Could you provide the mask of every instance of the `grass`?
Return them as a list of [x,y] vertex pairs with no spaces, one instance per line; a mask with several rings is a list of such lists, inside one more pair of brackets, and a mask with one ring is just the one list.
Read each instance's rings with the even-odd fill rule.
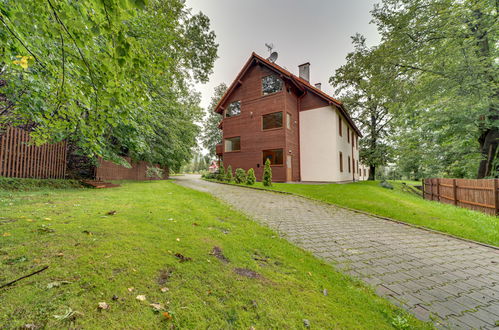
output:
[[264,187],[261,182],[256,182],[255,187],[288,192],[318,200],[337,205],[363,211],[431,229],[499,247],[499,218],[491,216],[478,212],[445,204],[425,200],[411,193],[402,190],[402,182],[409,184],[419,184],[415,181],[389,181],[394,187],[393,191],[379,186],[379,181],[365,181],[347,184],[303,184],[273,183],[272,187]]
[[[259,225],[205,193],[194,191],[167,181],[125,182],[118,188],[98,190],[85,189],[45,190],[30,192],[0,192],[0,285],[46,266],[47,270],[0,290],[0,328],[19,328],[30,323],[42,328],[157,328],[174,326],[180,328],[302,328],[306,318],[313,328],[425,328],[429,327],[375,295],[370,288],[335,271],[327,264],[280,238],[271,230]],[[259,274],[255,279],[234,273],[236,268],[249,269]],[[216,245],[230,261],[225,263],[210,253]],[[150,303],[161,303],[162,311],[155,311]],[[99,302],[105,302],[110,309],[98,310]],[[182,263],[178,254],[192,259]],[[137,295],[145,295],[146,301],[136,300]],[[329,295],[322,294],[325,288]]]
[[0,177],[0,191],[28,191],[50,189],[58,189],[79,188],[83,188],[82,184],[77,180],[50,179],[42,179],[20,178],[14,178]]

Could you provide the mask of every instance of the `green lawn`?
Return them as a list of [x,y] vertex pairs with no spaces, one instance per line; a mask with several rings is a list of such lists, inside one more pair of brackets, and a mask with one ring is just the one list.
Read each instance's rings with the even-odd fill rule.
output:
[[[26,192],[0,191],[0,285],[47,266],[47,270],[0,290],[0,328],[18,328],[28,324],[50,328],[155,328],[175,326],[181,328],[302,328],[307,318],[312,328],[429,328],[374,294],[371,289],[335,271],[331,267],[277,236],[274,232],[261,226],[229,208],[208,194],[187,189],[168,181],[146,182],[124,183],[122,187],[102,190],[80,189],[46,190]],[[229,261],[225,262],[210,253],[216,245]],[[254,278],[236,274],[237,267],[257,272],[239,271]],[[108,304],[108,309],[98,309],[100,302]],[[146,296],[144,301],[137,300],[137,296]],[[159,312],[150,303],[158,303]]]
[[[270,189],[288,192],[337,205],[359,210],[409,223],[492,245],[499,246],[499,218],[486,215],[482,213],[436,202],[423,200],[422,198],[402,190],[401,182],[418,184],[418,182],[410,181],[389,181],[396,188],[392,190],[380,187],[378,181],[366,181],[347,184],[302,184],[274,183]],[[257,182],[254,187],[265,188],[261,182]]]

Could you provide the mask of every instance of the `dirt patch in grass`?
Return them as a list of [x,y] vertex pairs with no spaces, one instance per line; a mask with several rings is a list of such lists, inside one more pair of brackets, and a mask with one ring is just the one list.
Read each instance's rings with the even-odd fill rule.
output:
[[221,248],[217,246],[215,246],[210,254],[213,255],[220,260],[225,263],[229,263],[230,262],[228,258],[224,255]]
[[173,269],[169,268],[167,268],[159,271],[159,274],[157,280],[158,284],[163,285],[168,281],[173,274]]
[[234,271],[237,274],[244,277],[255,279],[263,279],[263,276],[256,272],[245,268],[235,268]]

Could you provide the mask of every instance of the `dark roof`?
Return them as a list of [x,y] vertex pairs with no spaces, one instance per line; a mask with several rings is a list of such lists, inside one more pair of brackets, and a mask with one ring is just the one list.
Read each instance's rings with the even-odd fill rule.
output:
[[295,75],[278,65],[264,58],[253,52],[252,54],[235,79],[220,100],[215,108],[215,112],[221,113],[222,111],[221,106],[232,93],[240,82],[240,80],[253,63],[258,63],[258,62],[279,73],[294,83],[300,90],[309,91],[324,99],[325,101],[338,107],[345,118],[357,133],[360,137],[362,134],[348,114],[343,105],[340,101],[330,96],[321,90],[312,85],[307,81]]

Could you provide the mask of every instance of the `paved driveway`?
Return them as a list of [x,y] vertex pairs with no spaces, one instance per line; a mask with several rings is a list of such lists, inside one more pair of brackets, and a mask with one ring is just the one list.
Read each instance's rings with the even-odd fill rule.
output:
[[377,293],[408,310],[422,320],[433,319],[439,327],[499,329],[499,250],[494,249],[390,221],[295,196],[219,184],[203,181],[198,176],[189,175],[175,178],[180,185],[210,193],[258,221],[274,229],[293,243],[334,264],[336,268],[361,279],[376,288]]

